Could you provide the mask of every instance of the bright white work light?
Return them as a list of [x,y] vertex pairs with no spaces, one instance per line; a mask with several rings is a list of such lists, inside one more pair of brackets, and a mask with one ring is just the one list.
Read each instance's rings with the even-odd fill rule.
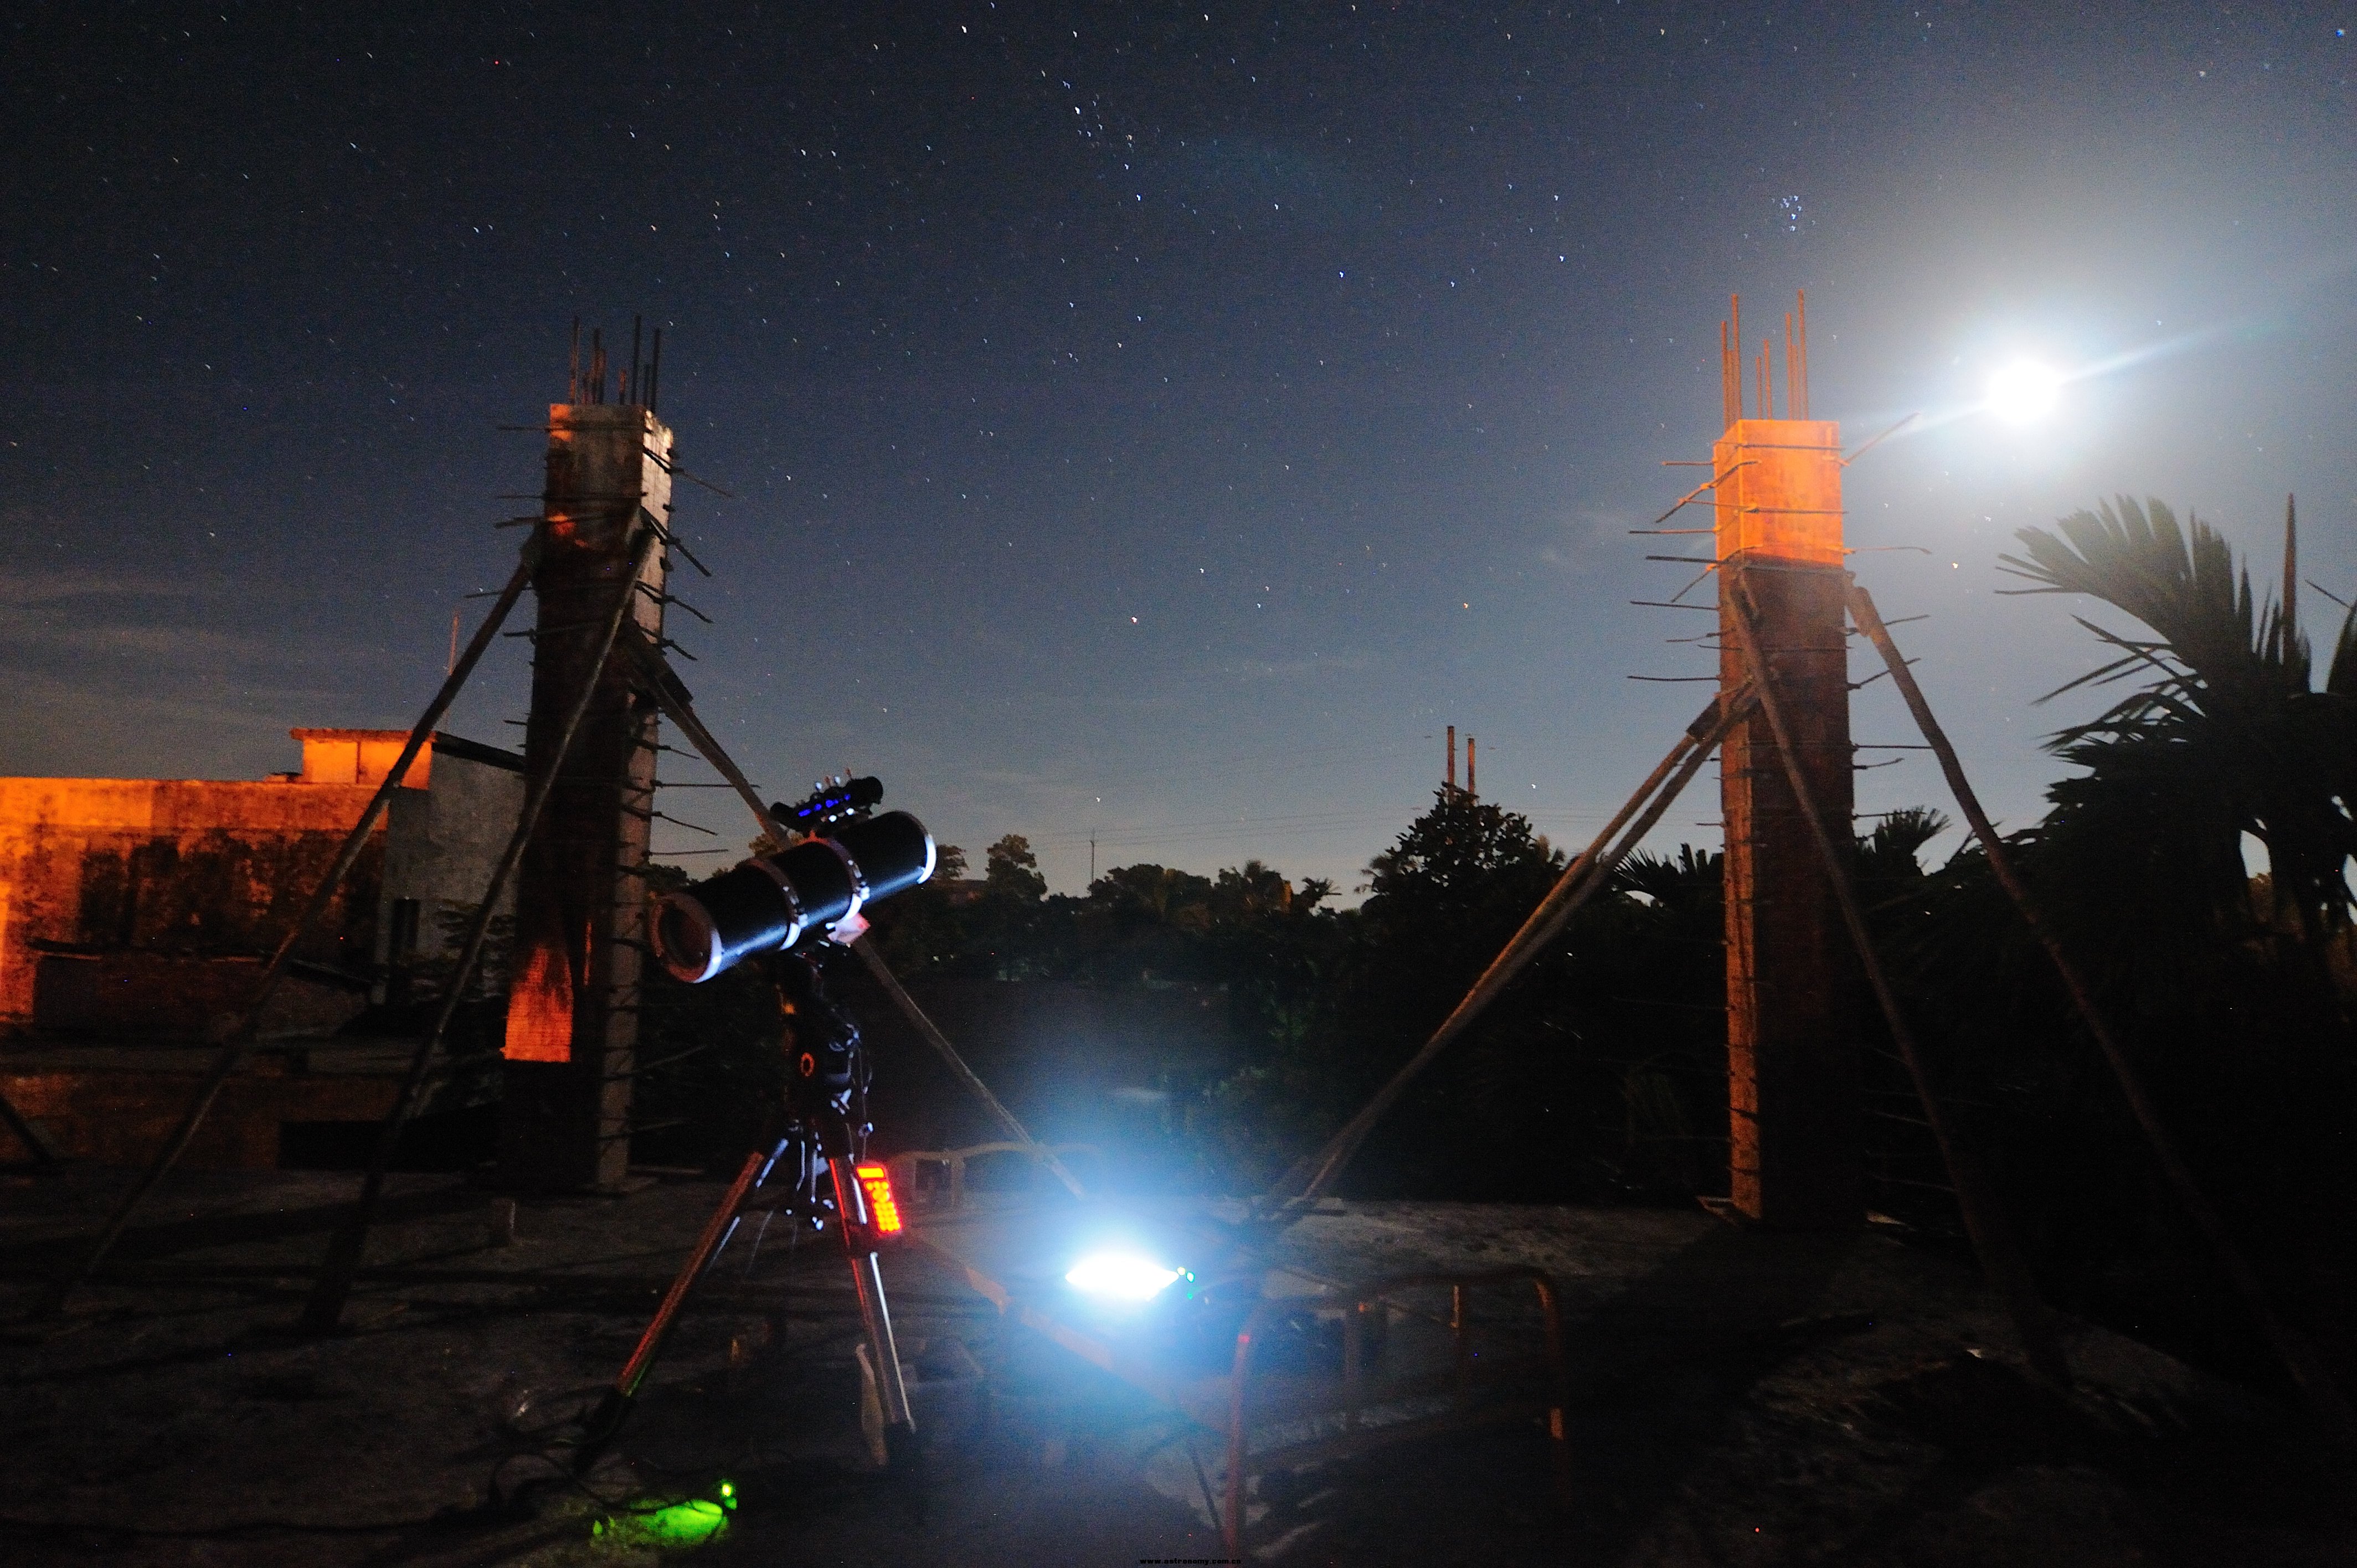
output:
[[1084,1293],[1139,1303],[1150,1299],[1180,1277],[1179,1271],[1167,1268],[1140,1254],[1108,1251],[1087,1255],[1065,1274],[1066,1282]]
[[1998,371],[1988,381],[1987,409],[2009,424],[2028,424],[2050,413],[2058,403],[2062,379],[2057,372],[2034,361],[2018,360]]

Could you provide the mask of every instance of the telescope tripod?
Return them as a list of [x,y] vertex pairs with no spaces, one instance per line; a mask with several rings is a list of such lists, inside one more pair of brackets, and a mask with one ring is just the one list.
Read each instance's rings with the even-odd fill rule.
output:
[[[887,1455],[908,1453],[915,1433],[880,1270],[879,1242],[899,1228],[880,1166],[863,1166],[853,1154],[850,1124],[838,1115],[819,1119],[817,1126],[796,1119],[766,1153],[758,1148],[748,1155],[621,1370],[589,1417],[571,1462],[575,1475],[587,1474],[619,1434],[694,1283],[715,1264],[748,1215],[759,1213],[762,1230],[776,1217],[819,1230],[831,1224],[842,1239],[857,1300],[884,1421]],[[790,1175],[768,1202],[753,1197],[782,1169]]]

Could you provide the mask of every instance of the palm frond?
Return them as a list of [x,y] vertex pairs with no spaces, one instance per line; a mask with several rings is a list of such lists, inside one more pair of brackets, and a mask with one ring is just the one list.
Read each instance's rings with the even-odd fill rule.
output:
[[2325,690],[2335,695],[2357,699],[2357,607],[2353,606],[2342,623],[2329,668]]
[[1952,824],[1948,816],[1932,807],[1912,807],[1897,810],[1880,818],[1861,845],[1862,853],[1875,856],[1903,856],[1911,861],[1925,843],[1947,831]]
[[[2243,906],[2240,840],[2247,832],[2265,843],[2278,895],[2294,898],[2312,929],[2339,929],[2357,906],[2345,874],[2357,845],[2357,612],[2342,623],[2325,693],[2311,691],[2311,653],[2290,603],[2262,602],[2224,538],[2196,517],[2181,527],[2166,504],[2122,499],[2019,534],[2023,554],[2003,558],[2012,574],[2038,585],[2031,592],[2085,594],[2126,613],[2155,635],[2133,635],[2074,617],[2115,657],[2039,700],[2145,676],[2149,680],[2099,715],[2049,736],[2049,750],[2088,771],[2052,789],[2051,843],[2112,846],[2104,854],[2161,855],[2222,918]],[[2297,538],[2287,517],[2284,581],[2295,583]]]
[[2169,646],[2164,642],[2146,642],[2127,639],[2082,617],[2073,617],[2074,621],[2099,639],[2126,651],[2121,658],[2082,675],[2035,700],[2039,705],[2083,686],[2110,684],[2133,673],[2140,667],[2157,671],[2166,680],[2181,680],[2183,672],[2165,662],[2162,657]]
[[[2040,584],[2035,592],[2083,594],[2111,604],[2150,628],[2204,690],[2225,695],[2307,689],[2309,650],[2278,605],[2257,601],[2246,571],[2238,570],[2228,541],[2197,517],[2181,528],[2170,509],[2157,499],[2142,504],[2124,497],[2059,521],[2055,532],[2028,528],[2018,533],[2026,555],[2000,558],[2014,575]],[[2124,649],[2132,639],[2114,639]]]

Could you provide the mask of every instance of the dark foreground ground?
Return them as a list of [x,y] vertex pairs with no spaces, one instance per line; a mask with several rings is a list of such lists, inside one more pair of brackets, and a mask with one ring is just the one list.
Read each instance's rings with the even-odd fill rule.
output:
[[[401,1177],[345,1337],[307,1343],[286,1335],[347,1177],[296,1172],[178,1176],[121,1249],[121,1265],[56,1325],[24,1322],[23,1312],[124,1175],[90,1169],[0,1186],[0,1562],[148,1564],[1081,1564],[1220,1558],[1203,1493],[1217,1479],[1218,1444],[998,1314],[948,1271],[906,1253],[887,1263],[904,1337],[963,1343],[987,1376],[978,1396],[942,1412],[913,1477],[865,1470],[856,1423],[856,1320],[839,1253],[768,1244],[749,1276],[739,1248],[696,1300],[615,1461],[518,1519],[473,1516],[496,1466],[508,1483],[549,1472],[530,1455],[614,1373],[719,1190],[710,1182],[667,1178],[623,1198],[526,1200],[505,1243],[495,1196],[448,1177]],[[2327,1564],[2357,1562],[2357,1535],[2325,1500],[2298,1422],[2272,1404],[2101,1330],[2073,1338],[2082,1387],[2070,1398],[2041,1393],[2018,1377],[2001,1323],[1967,1272],[1885,1233],[1786,1238],[1734,1230],[1695,1212],[1356,1203],[1304,1221],[1281,1245],[1296,1261],[1350,1274],[1531,1261],[1557,1274],[1572,1325],[1577,1502],[1566,1513],[1549,1504],[1544,1445],[1528,1427],[1393,1450],[1267,1487],[1254,1538],[1262,1559],[1300,1563]],[[715,1491],[726,1479],[739,1504],[719,1534],[688,1546],[630,1509]]]

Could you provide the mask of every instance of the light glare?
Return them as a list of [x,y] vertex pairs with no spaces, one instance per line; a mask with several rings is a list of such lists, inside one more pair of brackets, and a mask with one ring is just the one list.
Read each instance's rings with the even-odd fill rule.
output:
[[1151,1298],[1179,1278],[1179,1273],[1135,1253],[1106,1252],[1086,1256],[1066,1273],[1065,1280],[1076,1289],[1092,1294],[1141,1302]]
[[2062,378],[2052,370],[2030,360],[2014,361],[1992,376],[1988,383],[1987,408],[2000,418],[2013,424],[2028,424],[2051,413],[2058,402]]

